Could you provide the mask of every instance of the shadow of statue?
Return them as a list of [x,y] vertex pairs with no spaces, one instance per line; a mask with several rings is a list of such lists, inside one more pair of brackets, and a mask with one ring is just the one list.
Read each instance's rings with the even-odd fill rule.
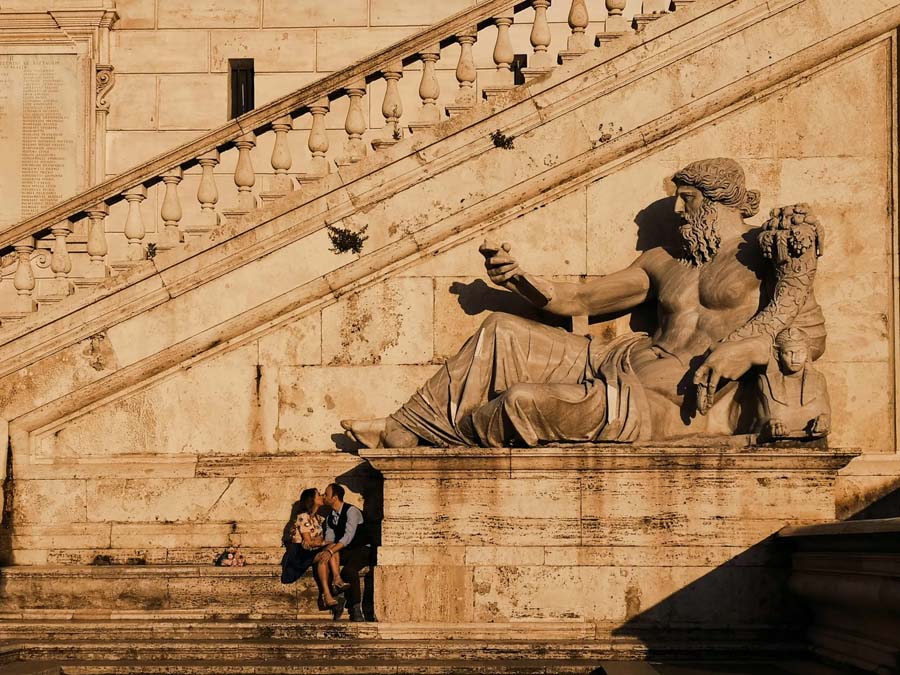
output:
[[656,200],[637,213],[633,222],[637,225],[637,239],[635,249],[640,252],[645,252],[654,248],[661,247],[672,249],[680,249],[681,245],[679,230],[681,223],[681,217],[674,212],[675,198],[671,196]]
[[570,324],[570,319],[538,309],[518,294],[491,286],[482,279],[477,279],[469,283],[453,282],[448,289],[450,293],[457,296],[457,301],[461,309],[469,316],[475,316],[485,312],[502,312],[535,320],[548,325],[567,328]]

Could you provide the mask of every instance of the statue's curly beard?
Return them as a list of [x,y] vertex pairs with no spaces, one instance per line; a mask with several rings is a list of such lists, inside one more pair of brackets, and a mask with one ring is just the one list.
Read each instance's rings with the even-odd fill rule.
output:
[[702,202],[698,213],[692,215],[685,213],[683,217],[685,221],[679,228],[682,239],[683,259],[686,263],[696,266],[702,265],[712,260],[718,251],[721,241],[721,237],[716,228],[718,213],[715,203],[705,197]]

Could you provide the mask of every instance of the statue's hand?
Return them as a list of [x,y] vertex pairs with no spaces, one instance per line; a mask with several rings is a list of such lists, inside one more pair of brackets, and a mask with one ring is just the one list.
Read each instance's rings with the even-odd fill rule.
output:
[[810,430],[812,436],[817,438],[825,436],[830,432],[830,415],[823,413],[816,417],[813,421]]
[[510,288],[513,281],[522,273],[517,262],[509,254],[511,244],[504,242],[500,247],[486,241],[479,248],[479,252],[485,257],[485,268],[490,279],[494,284],[506,288]]
[[697,388],[697,399],[698,411],[702,414],[706,414],[713,404],[718,386],[722,379],[735,380],[741,377],[753,366],[767,364],[770,354],[770,343],[765,336],[734,341],[722,342],[714,345],[702,364],[696,370],[693,381]]
[[774,439],[777,438],[783,438],[787,436],[787,430],[785,425],[782,421],[775,419],[768,421],[767,427],[769,436]]

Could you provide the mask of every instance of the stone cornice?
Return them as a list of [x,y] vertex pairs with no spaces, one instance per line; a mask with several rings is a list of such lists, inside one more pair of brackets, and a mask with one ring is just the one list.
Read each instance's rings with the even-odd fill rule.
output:
[[818,448],[805,445],[756,446],[752,435],[731,438],[665,442],[638,444],[615,444],[563,445],[532,448],[442,448],[423,447],[400,449],[362,449],[359,454],[387,478],[406,477],[449,479],[460,477],[489,479],[510,478],[532,474],[585,474],[631,471],[661,472],[665,474],[681,471],[815,471],[835,473],[859,453],[845,449]]

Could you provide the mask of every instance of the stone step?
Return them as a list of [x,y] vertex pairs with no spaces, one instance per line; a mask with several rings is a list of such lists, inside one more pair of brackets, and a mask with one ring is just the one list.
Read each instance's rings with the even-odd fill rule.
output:
[[322,660],[258,660],[237,662],[225,659],[214,661],[183,660],[179,661],[152,661],[130,660],[105,662],[91,661],[72,661],[60,662],[58,672],[62,675],[402,675],[550,675],[586,675],[595,671],[601,663],[595,660],[569,660],[521,659],[505,661],[489,660],[485,661],[431,660],[426,661],[366,659],[346,659],[334,657]]
[[88,640],[82,641],[56,640],[43,642],[21,641],[20,655],[28,660],[57,661],[116,661],[126,659],[154,661],[216,661],[225,660],[236,662],[259,660],[328,660],[338,653],[352,654],[354,658],[376,661],[403,659],[420,661],[449,660],[464,662],[475,660],[503,660],[518,659],[537,653],[548,660],[605,659],[620,652],[607,641],[584,642],[562,641],[550,644],[530,641],[390,640],[356,640],[334,639],[324,635],[318,639],[226,640],[145,640]]
[[804,659],[777,662],[759,661],[697,663],[693,662],[658,662],[580,659],[564,661],[543,659],[473,660],[466,661],[431,659],[380,660],[368,658],[331,658],[323,660],[293,661],[289,659],[234,661],[223,659],[212,661],[183,660],[160,662],[152,662],[136,659],[107,662],[81,660],[63,661],[54,664],[21,662],[0,668],[0,675],[231,675],[303,675],[309,674],[384,675],[442,675],[446,674],[511,675],[539,674],[620,675],[748,675],[861,675],[861,671],[835,666],[829,666]]
[[60,667],[57,663],[33,661],[25,662],[19,661],[0,666],[0,675],[60,675]]

